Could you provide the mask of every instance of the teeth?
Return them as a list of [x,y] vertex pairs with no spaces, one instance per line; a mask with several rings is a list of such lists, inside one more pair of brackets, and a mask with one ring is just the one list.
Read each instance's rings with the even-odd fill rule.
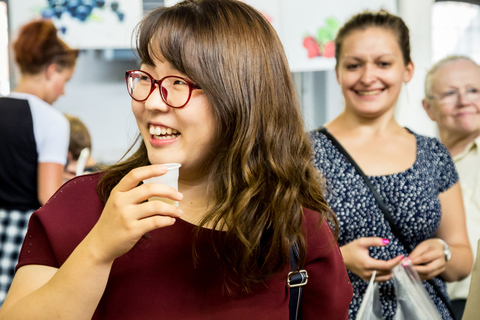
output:
[[362,96],[367,96],[376,95],[382,92],[380,91],[382,90],[375,90],[373,91],[358,91],[357,93]]
[[158,139],[162,140],[169,139],[173,139],[180,133],[175,129],[169,128],[165,128],[150,126],[149,128],[149,132],[152,136],[153,134],[154,139]]

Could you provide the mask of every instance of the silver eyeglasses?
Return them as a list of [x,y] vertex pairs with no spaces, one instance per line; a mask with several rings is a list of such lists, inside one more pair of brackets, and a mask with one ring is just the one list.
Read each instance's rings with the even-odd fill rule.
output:
[[152,77],[149,73],[141,70],[130,70],[125,73],[126,83],[128,92],[133,100],[141,102],[147,100],[148,98],[155,89],[155,84],[157,84],[159,89],[161,98],[169,107],[180,108],[186,105],[189,101],[193,90],[197,89],[201,89],[199,85],[194,83],[187,79],[176,76],[167,76],[157,80]]
[[447,104],[449,105],[456,104],[462,95],[468,100],[472,102],[477,101],[479,100],[480,96],[480,90],[476,88],[471,87],[469,88],[468,88],[462,93],[458,90],[455,89],[449,90],[438,95],[433,95],[429,98],[437,99],[438,100],[443,104]]

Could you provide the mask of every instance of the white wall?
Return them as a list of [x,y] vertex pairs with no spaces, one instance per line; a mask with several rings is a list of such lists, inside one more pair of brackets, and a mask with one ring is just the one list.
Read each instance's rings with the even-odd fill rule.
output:
[[424,81],[426,73],[431,65],[431,42],[431,20],[432,6],[435,0],[399,0],[399,14],[408,26],[410,31],[411,51],[411,56],[415,66],[415,70],[412,80],[403,88],[402,93],[397,106],[396,117],[400,124],[405,126],[418,133],[430,136],[437,136],[436,124],[430,120],[422,107],[421,102],[424,96]]

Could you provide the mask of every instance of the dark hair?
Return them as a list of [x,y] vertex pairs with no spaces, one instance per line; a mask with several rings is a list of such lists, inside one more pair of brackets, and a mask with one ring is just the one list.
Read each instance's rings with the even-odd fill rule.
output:
[[85,147],[91,150],[92,147],[90,134],[88,129],[84,123],[77,117],[64,114],[69,121],[70,127],[70,139],[69,146],[68,150],[71,152],[73,160],[78,160],[81,152]]
[[[289,67],[281,42],[269,22],[257,11],[243,2],[226,0],[186,0],[172,7],[154,9],[144,18],[137,28],[137,49],[143,63],[154,65],[154,58],[167,62],[202,87],[216,117],[216,144],[211,151],[212,155],[204,169],[209,179],[209,193],[214,199],[213,206],[199,226],[213,224],[214,228],[226,231],[222,243],[215,242],[214,247],[226,270],[233,270],[237,275],[240,286],[247,291],[253,283],[264,281],[289,264],[289,249],[292,242],[298,243],[300,248],[300,267],[305,263],[305,243],[302,230],[303,220],[302,206],[319,212],[319,224],[328,217],[338,232],[337,220],[322,196],[321,179],[311,160],[313,152],[306,134]],[[142,140],[139,150],[129,158],[106,172],[97,189],[102,199],[106,200],[110,192],[122,177],[133,168],[149,164],[146,147]]]
[[37,74],[49,65],[56,64],[60,69],[67,68],[74,68],[79,51],[71,49],[67,44],[58,37],[56,28],[51,20],[35,20],[22,26],[13,45],[13,49],[16,61],[22,74]]
[[388,12],[385,10],[381,10],[377,12],[364,11],[353,16],[340,28],[336,36],[335,43],[335,49],[336,47],[335,55],[337,66],[338,66],[339,59],[341,52],[344,38],[354,31],[359,30],[364,30],[371,27],[376,27],[391,30],[397,37],[398,44],[401,50],[405,65],[411,62],[410,51],[409,29],[401,18]]

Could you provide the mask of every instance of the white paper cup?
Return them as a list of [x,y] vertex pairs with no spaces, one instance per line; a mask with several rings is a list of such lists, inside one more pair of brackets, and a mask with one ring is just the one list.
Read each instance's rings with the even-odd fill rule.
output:
[[[165,164],[162,164],[168,167],[168,172],[163,175],[147,179],[143,181],[145,184],[150,183],[157,183],[170,186],[174,188],[174,189],[178,191],[178,185],[179,169],[182,165],[179,163],[169,163]],[[156,197],[152,197],[148,201],[157,200],[161,201],[178,206],[178,201],[174,201],[170,199],[166,198]]]

